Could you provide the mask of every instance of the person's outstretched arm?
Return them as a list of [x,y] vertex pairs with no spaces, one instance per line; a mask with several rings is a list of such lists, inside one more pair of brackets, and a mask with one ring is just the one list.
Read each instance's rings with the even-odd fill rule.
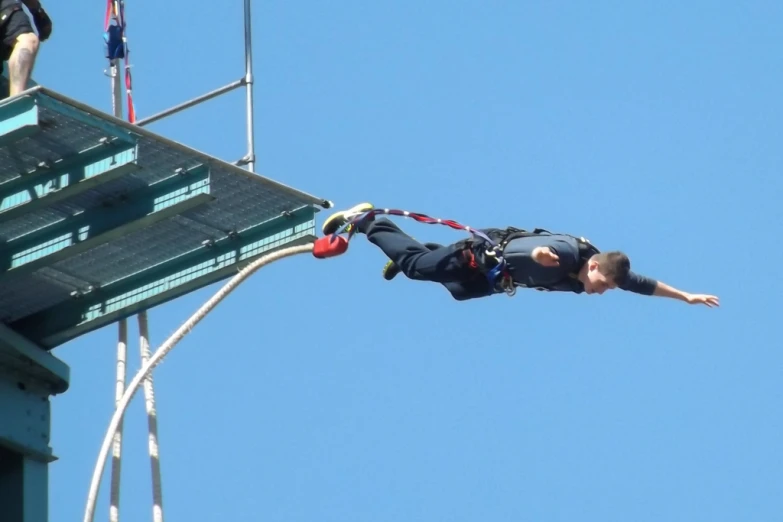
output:
[[709,307],[719,307],[719,299],[717,296],[705,294],[696,294],[685,292],[659,281],[658,280],[653,296],[672,298],[680,300],[690,304],[703,304]]
[[632,272],[630,272],[626,283],[619,287],[625,290],[644,295],[676,299],[691,304],[703,304],[709,307],[715,307],[719,306],[719,300],[717,296],[705,294],[694,294],[682,291],[667,284]]

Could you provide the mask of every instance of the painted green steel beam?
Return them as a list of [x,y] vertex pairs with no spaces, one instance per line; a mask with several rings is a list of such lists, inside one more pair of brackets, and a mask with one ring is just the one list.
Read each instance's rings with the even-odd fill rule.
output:
[[48,352],[0,324],[0,520],[11,522],[46,521],[48,516],[48,464],[56,460],[51,447],[51,396],[68,390],[69,368],[61,361]]
[[5,325],[0,324],[0,354],[3,354],[4,366],[19,374],[26,374],[41,383],[46,383],[50,393],[55,394],[63,393],[69,388],[70,370],[65,363],[50,353]]
[[[0,506],[2,506],[2,522],[37,522],[49,520],[49,508],[48,504],[49,490],[48,485],[49,479],[47,463],[15,451],[0,448]],[[49,401],[44,399],[48,406]]]
[[154,184],[117,196],[100,207],[90,209],[9,241],[4,245],[0,245],[0,271],[11,269],[17,264],[22,264],[44,256],[107,232],[120,226],[125,225],[176,203],[184,198],[200,194],[209,193],[209,166],[203,165],[173,175]]
[[108,183],[127,175],[139,169],[138,165],[135,161],[119,165],[97,175],[82,180],[75,184],[69,185],[63,189],[50,192],[45,196],[13,207],[7,210],[0,212],[0,224],[19,217],[23,215],[28,214],[57,202],[67,199],[92,189],[102,184]]
[[24,96],[19,99],[7,104],[0,106],[0,147],[10,145],[20,140],[33,135],[40,131],[38,108],[34,98],[30,96]]
[[10,269],[4,273],[0,274],[0,285],[20,276],[29,274],[37,270],[96,247],[133,232],[205,204],[214,200],[214,196],[204,193],[195,195],[184,200],[131,222],[122,224],[83,241],[78,242],[49,254],[39,257]]
[[32,200],[44,197],[50,193],[103,173],[111,168],[133,162],[137,157],[137,149],[135,144],[119,141],[106,141],[85,150],[78,154],[53,163],[41,162],[34,171],[21,173],[20,176],[4,183],[0,184],[0,211],[21,205],[27,200]]
[[[39,342],[49,350],[74,338],[90,332],[121,319],[129,317],[142,311],[167,302],[233,275],[238,271],[236,265],[217,262],[215,264],[221,266],[206,275],[175,286],[158,285],[157,290],[166,289],[158,293],[140,300],[134,300],[129,304],[108,312],[100,305],[95,305],[88,311],[88,315],[77,325],[41,338]],[[303,244],[316,238],[312,234],[303,234],[288,242],[262,252],[256,256],[247,259],[250,261],[281,248]],[[152,291],[146,291],[139,295],[145,295]]]
[[116,282],[111,285],[104,286],[104,290],[110,288],[118,295],[132,292],[139,288],[147,287],[159,281],[167,279],[173,274],[178,274],[191,268],[207,262],[213,262],[217,257],[234,252],[238,249],[268,237],[284,233],[290,229],[300,226],[314,220],[314,209],[308,205],[293,211],[286,216],[280,216],[241,231],[235,235],[222,238],[209,245],[205,245],[192,251],[176,257]]
[[77,298],[23,318],[9,325],[12,329],[32,339],[45,349],[51,349],[72,339],[101,327],[204,287],[236,273],[238,265],[244,265],[277,249],[312,241],[315,237],[314,209],[309,205],[283,216],[245,230],[233,237],[228,237],[119,281],[94,290]]
[[[0,367],[0,419],[0,446],[8,448],[46,463],[56,460],[49,446],[49,432],[50,422],[48,398],[51,394],[48,390],[36,385],[35,378],[18,371],[12,371],[4,367]],[[0,520],[6,520],[0,510]]]
[[100,130],[108,137],[113,137],[131,142],[135,142],[138,138],[140,134],[131,130],[128,126],[121,126],[109,120],[110,115],[97,115],[98,111],[92,107],[90,112],[80,109],[73,103],[67,103],[45,93],[43,87],[35,90],[33,94],[37,102],[41,107],[45,108],[89,126]]

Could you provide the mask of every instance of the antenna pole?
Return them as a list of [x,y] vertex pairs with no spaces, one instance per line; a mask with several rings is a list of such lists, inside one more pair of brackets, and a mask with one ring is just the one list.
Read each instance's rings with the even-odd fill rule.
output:
[[122,88],[120,78],[120,71],[119,60],[115,58],[110,61],[110,73],[112,93],[112,103],[113,115],[118,118],[123,119]]
[[248,148],[243,163],[246,163],[250,172],[255,172],[255,147],[254,120],[253,116],[254,112],[253,87],[254,80],[253,75],[252,52],[252,35],[251,12],[251,0],[244,0],[244,25],[245,47],[245,80],[247,103],[247,144]]

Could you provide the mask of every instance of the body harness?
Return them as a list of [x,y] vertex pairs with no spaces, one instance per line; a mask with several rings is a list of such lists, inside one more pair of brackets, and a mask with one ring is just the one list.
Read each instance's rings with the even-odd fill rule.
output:
[[[510,226],[503,229],[497,228],[481,229],[485,234],[494,240],[501,252],[504,252],[506,247],[512,240],[529,237],[548,235],[559,235],[569,237],[576,241],[579,249],[579,262],[574,270],[567,275],[573,279],[578,279],[578,273],[587,261],[594,255],[600,253],[600,250],[593,245],[584,237],[578,237],[570,234],[556,233],[556,234],[541,228],[536,228],[531,231]],[[526,285],[512,280],[511,284],[516,287],[529,287]],[[544,286],[536,286],[532,288],[540,290],[551,290],[551,288]],[[473,239],[467,239],[462,241],[467,244],[470,249]]]
[[[371,215],[390,215],[406,217],[425,224],[439,224],[470,233],[473,237],[461,241],[456,244],[462,248],[470,267],[477,270],[486,277],[492,288],[499,289],[510,296],[516,294],[516,287],[523,287],[527,286],[514,281],[511,275],[506,261],[503,255],[505,247],[512,240],[518,238],[553,234],[543,229],[537,228],[531,231],[510,227],[503,229],[497,228],[475,229],[452,220],[433,218],[424,214],[394,209],[373,209],[353,217],[338,229],[334,234],[334,237],[348,230],[348,241],[353,237],[359,223]],[[585,239],[568,235],[578,241],[580,253],[580,259],[585,262],[593,255],[599,253],[597,249]],[[482,250],[475,248],[477,238],[488,246]],[[570,276],[575,277],[575,273]]]

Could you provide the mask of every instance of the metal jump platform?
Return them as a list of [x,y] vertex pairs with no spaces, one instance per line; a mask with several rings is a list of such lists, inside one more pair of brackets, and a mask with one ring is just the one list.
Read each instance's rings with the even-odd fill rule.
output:
[[325,201],[194,150],[38,86],[13,99],[0,101],[0,321],[47,350],[82,334],[214,282],[236,271],[236,266],[277,248],[315,239],[314,214]]
[[40,498],[48,488],[47,463],[55,459],[49,446],[49,395],[65,392],[68,386],[68,367],[49,351],[74,338],[233,275],[242,266],[271,251],[315,239],[315,213],[330,203],[190,148],[37,85],[19,95],[0,101],[0,376],[0,507],[11,520],[48,520],[46,501]]

